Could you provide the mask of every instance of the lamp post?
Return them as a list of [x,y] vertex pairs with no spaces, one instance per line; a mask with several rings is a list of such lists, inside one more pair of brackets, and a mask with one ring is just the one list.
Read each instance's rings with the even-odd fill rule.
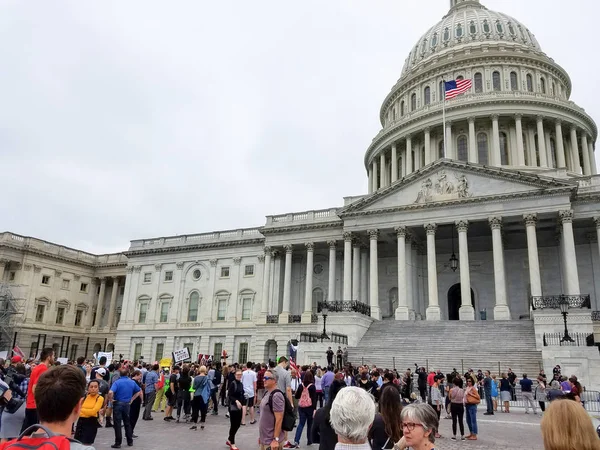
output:
[[329,337],[326,332],[326,321],[328,313],[328,309],[327,302],[324,302],[322,307],[323,325],[323,331],[321,335],[321,343],[325,339],[329,340]]
[[564,324],[564,335],[562,339],[561,338],[561,342],[574,342],[574,339],[569,336],[567,325],[567,317],[568,313],[569,305],[568,299],[564,298],[562,298],[559,302],[559,304],[560,310],[563,316]]

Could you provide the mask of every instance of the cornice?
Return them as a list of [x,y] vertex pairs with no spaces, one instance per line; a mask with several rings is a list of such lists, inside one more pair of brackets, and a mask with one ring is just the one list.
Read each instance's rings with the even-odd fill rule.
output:
[[133,250],[129,250],[123,253],[128,257],[155,254],[159,254],[178,253],[199,250],[222,248],[227,248],[243,246],[262,245],[264,244],[265,240],[264,238],[256,238],[254,239],[250,239],[233,241],[206,243],[202,243],[191,245],[187,245],[175,247],[171,246],[167,247],[147,248],[142,248]]
[[293,232],[303,231],[318,230],[326,229],[343,228],[343,221],[339,220],[334,222],[314,223],[308,223],[278,227],[261,228],[260,231],[264,236],[270,235],[283,234]]

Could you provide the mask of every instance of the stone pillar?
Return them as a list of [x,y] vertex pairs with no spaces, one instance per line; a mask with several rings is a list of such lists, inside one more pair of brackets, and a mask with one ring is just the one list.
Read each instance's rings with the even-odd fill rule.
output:
[[492,232],[493,255],[494,271],[495,297],[494,320],[511,320],[510,311],[507,302],[505,270],[501,227],[502,227],[502,217],[490,217],[489,222]]
[[6,259],[0,259],[0,284],[3,281],[5,273],[5,268],[9,266],[9,261]]
[[530,284],[531,296],[538,297],[542,295],[541,278],[540,273],[538,249],[536,232],[537,214],[533,213],[534,214],[525,214],[524,218],[526,225],[526,230],[528,250],[529,273],[530,277]]
[[378,181],[378,165],[376,161],[374,160],[372,164],[373,182],[372,189],[373,193],[377,191],[379,187]]
[[347,231],[344,235],[344,256],[343,279],[343,300],[347,301],[352,300],[352,234]]
[[392,143],[391,158],[391,183],[395,183],[398,179],[398,175],[397,156],[397,146],[395,142],[393,145]]
[[101,277],[100,280],[101,281],[100,288],[100,292],[98,298],[98,302],[96,311],[96,319],[95,324],[92,331],[97,331],[98,328],[101,327],[102,313],[104,306],[104,299],[106,287],[106,283],[107,279],[106,277]]
[[330,302],[335,301],[336,275],[336,241],[328,241],[327,243],[329,247],[329,269],[328,290],[327,301]]
[[113,277],[113,285],[111,295],[110,303],[109,307],[108,320],[106,328],[109,330],[114,327],[114,319],[116,307],[116,301],[119,288],[119,277]]
[[500,148],[499,127],[499,116],[495,114],[492,117],[492,157],[489,165],[500,166],[501,164],[501,152]]
[[272,253],[270,247],[266,246],[264,249],[265,258],[264,267],[263,282],[262,289],[261,314],[265,316],[265,321],[268,314],[269,310],[269,300],[270,276]]
[[563,168],[567,167],[566,165],[566,161],[563,141],[562,126],[561,122],[557,120],[555,124],[555,136],[556,150],[557,168]]
[[290,313],[291,301],[291,287],[292,265],[292,258],[293,246],[288,244],[284,246],[285,252],[284,286],[282,310],[279,321],[281,323],[288,323],[288,317]]
[[468,249],[468,239],[467,235],[468,227],[468,220],[460,220],[455,223],[458,232],[459,250],[459,266],[460,274],[461,296],[461,306],[459,310],[459,320],[475,320],[475,312],[472,305],[470,279],[470,269]]
[[364,245],[361,249],[360,274],[360,302],[367,304],[368,302],[368,273],[369,269],[368,258],[368,250]]
[[538,115],[536,119],[537,121],[537,136],[538,148],[540,160],[540,167],[548,167],[547,157],[546,152],[546,147],[544,134],[543,117]]
[[370,240],[370,301],[371,317],[376,320],[380,320],[381,316],[379,304],[378,291],[378,250],[377,246],[378,242],[379,231],[375,229],[376,230],[369,230],[368,232]]
[[535,146],[535,132],[534,128],[530,127],[528,127],[528,149],[530,157],[529,158],[529,166],[534,167],[538,167],[537,159],[536,155]]
[[302,323],[311,323],[312,315],[312,302],[313,280],[314,252],[314,242],[308,242],[305,244],[307,251],[307,258],[305,288],[305,297],[304,312],[301,319]]
[[422,157],[421,156],[421,148],[417,143],[417,145],[414,150],[415,157],[414,160],[414,171],[416,171],[420,170],[421,166]]
[[580,295],[580,289],[576,253],[573,230],[573,210],[565,210],[563,211],[559,211],[559,216],[562,223],[562,232],[564,245],[563,249],[564,253],[565,289],[568,291],[563,294],[570,295]]
[[355,241],[353,245],[353,256],[352,271],[352,300],[360,300],[360,242]]
[[405,158],[406,162],[406,176],[410,175],[413,171],[412,156],[412,141],[410,135],[406,137],[406,154]]
[[433,158],[433,157],[431,149],[431,143],[430,128],[425,128],[424,133],[424,137],[425,165],[428,165],[432,163],[437,158]]
[[400,226],[395,228],[397,235],[397,248],[398,256],[397,254],[398,274],[398,305],[395,311],[395,320],[409,320],[410,316],[407,299],[406,282],[406,234],[407,232],[406,227]]
[[475,120],[472,116],[468,118],[469,139],[468,162],[477,163],[478,161],[477,143],[475,129]]
[[522,123],[522,114],[516,114],[515,117],[516,139],[517,141],[517,166],[525,166],[525,155],[523,138]]
[[592,175],[596,175],[598,173],[597,169],[597,165],[594,152],[593,139],[590,135],[590,138],[588,142],[588,149],[591,167],[591,173]]
[[382,152],[380,156],[380,188],[384,188],[388,185],[387,180],[387,174],[386,163],[385,154],[382,150]]
[[445,148],[445,158],[453,159],[457,159],[454,150],[452,143],[452,123],[448,121],[446,121],[446,131],[445,129],[446,137],[446,142],[447,148]]
[[411,239],[409,235],[405,240],[405,255],[406,261],[405,265],[406,275],[406,290],[407,302],[409,309],[409,319],[413,321],[416,317],[417,305],[414,294],[418,287],[413,285],[414,278],[413,274],[416,270],[414,266],[416,262],[413,257]]
[[372,166],[369,166],[368,175],[368,192],[370,195],[373,191],[373,170]]
[[599,254],[600,252],[600,216],[596,216],[594,217],[594,221],[596,228],[597,239]]
[[427,252],[428,274],[428,293],[429,299],[428,306],[426,310],[426,316],[427,320],[437,321],[441,319],[441,311],[439,306],[438,297],[437,269],[435,240],[435,236],[437,225],[432,223],[424,225],[426,230],[427,238]]
[[582,132],[581,141],[583,161],[583,175],[592,175],[590,157],[588,144],[587,135],[585,132]]
[[577,136],[577,131],[575,126],[572,126],[570,130],[571,144],[571,154],[573,161],[573,171],[579,174],[581,164],[579,154],[579,148]]

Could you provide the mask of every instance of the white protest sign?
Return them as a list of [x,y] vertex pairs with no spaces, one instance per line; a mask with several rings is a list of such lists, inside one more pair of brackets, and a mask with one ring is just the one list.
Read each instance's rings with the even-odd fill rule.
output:
[[6,360],[8,356],[8,351],[1,351],[0,354],[0,358]]
[[112,362],[113,358],[113,353],[111,352],[99,352],[97,353],[97,357],[98,361],[102,356],[105,356],[107,360],[107,364],[109,364]]
[[176,363],[190,359],[190,356],[189,351],[187,347],[184,347],[183,349],[177,350],[173,352],[173,361]]
[[61,365],[65,365],[68,364],[68,358],[64,358],[60,357],[62,358],[57,358],[56,361],[58,361]]

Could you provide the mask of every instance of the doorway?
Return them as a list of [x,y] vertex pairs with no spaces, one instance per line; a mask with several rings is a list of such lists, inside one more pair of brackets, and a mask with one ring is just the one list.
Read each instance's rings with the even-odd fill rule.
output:
[[[459,282],[450,288],[448,292],[448,314],[449,320],[459,320],[459,311],[461,304],[461,286]],[[471,288],[471,303],[473,307],[475,307],[474,298],[474,293]]]
[[267,340],[265,343],[264,352],[265,350],[265,356],[264,360],[267,361],[276,361],[277,355],[277,342],[274,340]]

